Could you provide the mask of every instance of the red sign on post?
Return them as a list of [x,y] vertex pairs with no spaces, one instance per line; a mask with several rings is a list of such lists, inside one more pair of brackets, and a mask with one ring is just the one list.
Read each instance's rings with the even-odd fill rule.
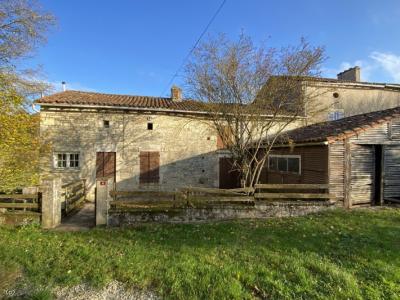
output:
[[108,183],[105,181],[100,181],[100,185],[106,185]]

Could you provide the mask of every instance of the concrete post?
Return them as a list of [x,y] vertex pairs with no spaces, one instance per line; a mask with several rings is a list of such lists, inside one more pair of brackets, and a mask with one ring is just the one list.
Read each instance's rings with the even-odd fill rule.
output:
[[103,225],[107,225],[108,215],[108,209],[109,187],[109,183],[107,178],[100,178],[96,180],[96,226]]
[[42,194],[42,200],[41,204],[42,208],[42,228],[53,228],[57,226],[61,223],[61,204],[60,197],[61,183],[61,179],[57,178],[58,179],[48,179],[42,180],[41,190]]

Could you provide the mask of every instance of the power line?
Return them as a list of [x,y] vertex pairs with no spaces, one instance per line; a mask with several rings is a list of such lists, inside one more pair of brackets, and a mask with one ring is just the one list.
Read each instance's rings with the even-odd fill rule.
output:
[[161,96],[163,96],[168,88],[169,88],[173,81],[178,75],[180,71],[199,43],[202,38],[208,30],[208,29],[211,25],[219,13],[221,11],[227,0],[223,0],[222,2],[208,23],[196,41],[194,45],[188,53],[178,68],[169,82],[162,92]]

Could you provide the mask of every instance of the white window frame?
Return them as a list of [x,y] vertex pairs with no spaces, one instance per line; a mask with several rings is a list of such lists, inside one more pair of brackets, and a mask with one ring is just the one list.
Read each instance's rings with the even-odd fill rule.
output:
[[335,109],[328,112],[328,121],[333,121],[343,119],[345,117],[344,110],[345,109]]
[[[53,159],[53,165],[55,169],[62,170],[79,170],[81,166],[81,153],[78,151],[57,151],[59,152],[54,152]],[[66,156],[66,167],[59,167],[58,164],[58,155],[61,154],[65,154]],[[71,167],[70,164],[71,158],[70,160],[70,155],[78,155],[78,167]]]
[[[282,173],[286,174],[290,174],[301,175],[301,163],[302,165],[301,159],[301,155],[288,155],[270,154],[272,155],[268,155],[268,170],[272,172]],[[297,158],[299,161],[299,171],[297,172],[288,171],[272,170],[270,168],[270,158],[273,158],[271,157],[282,158]],[[287,161],[287,170],[288,168],[288,159]]]

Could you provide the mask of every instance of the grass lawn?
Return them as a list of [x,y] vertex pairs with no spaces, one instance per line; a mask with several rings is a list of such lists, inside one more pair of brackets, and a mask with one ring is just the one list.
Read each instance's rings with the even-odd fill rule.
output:
[[96,229],[88,232],[68,233],[44,231],[34,227],[23,227],[16,229],[0,228],[0,268],[10,269],[20,268],[29,280],[38,285],[72,285],[85,282],[95,286],[101,286],[114,279],[132,286],[153,291],[165,298],[178,299],[249,299],[253,298],[292,299],[400,299],[400,209],[364,209],[349,211],[338,210],[304,217],[266,220],[251,220],[189,225],[182,224],[146,225],[129,229]]

